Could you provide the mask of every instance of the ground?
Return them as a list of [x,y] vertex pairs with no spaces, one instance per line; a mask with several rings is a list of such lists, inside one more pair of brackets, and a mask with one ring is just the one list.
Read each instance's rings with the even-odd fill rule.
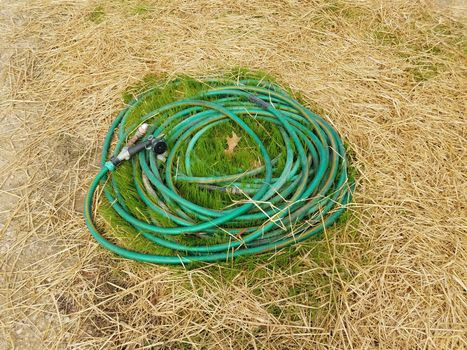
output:
[[[466,225],[465,137],[466,65],[465,12],[461,2],[367,1],[252,2],[184,1],[167,2],[131,1],[53,2],[5,1],[1,2],[1,31],[5,38],[1,53],[2,75],[0,181],[0,349],[100,349],[182,348],[257,349],[460,349],[466,347]],[[291,259],[277,265],[264,260],[244,271],[225,265],[186,269],[137,264],[117,258],[96,245],[85,228],[82,213],[83,195],[98,167],[99,152],[106,129],[123,104],[122,93],[148,74],[171,76],[182,73],[198,76],[237,66],[265,70],[291,86],[317,112],[331,122],[349,145],[357,175],[355,198],[349,209],[353,219],[337,231],[328,232],[318,241],[310,243]]]

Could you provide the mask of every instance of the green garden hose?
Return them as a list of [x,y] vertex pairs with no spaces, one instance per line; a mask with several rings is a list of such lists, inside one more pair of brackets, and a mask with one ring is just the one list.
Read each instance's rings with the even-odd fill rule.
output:
[[[164,264],[184,264],[196,261],[208,262],[223,261],[235,257],[271,251],[300,242],[318,234],[331,225],[340,217],[351,199],[354,184],[348,179],[346,154],[342,141],[334,129],[323,119],[289,96],[286,91],[273,84],[252,80],[241,80],[236,82],[212,81],[204,82],[208,87],[200,94],[169,103],[140,117],[136,125],[150,124],[141,145],[133,157],[125,151],[125,144],[136,128],[129,131],[127,125],[128,116],[155,91],[151,90],[132,100],[113,122],[104,141],[102,156],[102,168],[92,182],[86,198],[84,216],[90,232],[101,245],[120,256],[139,261]],[[243,130],[254,143],[262,158],[257,166],[232,174],[195,175],[192,166],[192,153],[198,142],[212,127],[232,123]],[[100,233],[94,219],[93,206],[98,188],[103,188],[104,198],[120,217],[136,229],[139,235],[153,244],[171,252],[167,255],[136,251],[117,245],[112,235]],[[167,225],[156,219],[143,219],[136,216],[119,192],[116,182],[112,179],[119,170],[118,163],[131,157],[134,186],[140,199],[148,209],[172,222]],[[221,209],[205,207],[184,197],[178,185],[183,183],[194,184],[205,190],[234,193],[242,198]],[[282,138],[283,162],[271,157],[265,144],[248,124],[249,117],[277,127]],[[150,146],[151,141],[163,137],[168,146],[165,158],[157,155]],[[117,141],[109,161],[109,151],[115,133]],[[178,172],[178,161],[184,162],[183,173]]]

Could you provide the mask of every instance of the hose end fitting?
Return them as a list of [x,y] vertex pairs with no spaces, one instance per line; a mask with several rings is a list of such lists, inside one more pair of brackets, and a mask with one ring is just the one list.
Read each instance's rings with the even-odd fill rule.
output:
[[167,149],[167,145],[165,141],[166,140],[161,139],[157,138],[159,139],[152,139],[155,140],[153,144],[152,145],[152,149],[156,155],[162,155]]

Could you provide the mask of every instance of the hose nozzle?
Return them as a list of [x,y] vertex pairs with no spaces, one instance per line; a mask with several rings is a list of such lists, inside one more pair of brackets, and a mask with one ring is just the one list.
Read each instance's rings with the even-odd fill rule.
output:
[[116,166],[125,160],[128,160],[134,155],[145,149],[153,151],[156,155],[160,155],[164,153],[167,148],[167,144],[163,138],[154,138],[152,135],[146,139],[140,142],[129,147],[127,146],[123,148],[117,156],[110,159],[112,163]]

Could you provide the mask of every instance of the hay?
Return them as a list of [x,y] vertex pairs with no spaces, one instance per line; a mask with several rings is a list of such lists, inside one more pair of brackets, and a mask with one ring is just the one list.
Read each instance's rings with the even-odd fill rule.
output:
[[[12,51],[4,75],[8,96],[2,103],[3,123],[14,127],[1,130],[1,147],[9,150],[9,162],[2,167],[1,196],[5,197],[1,227],[0,348],[112,348],[185,348],[256,349],[315,348],[449,349],[466,347],[465,326],[467,319],[465,303],[466,258],[465,231],[465,130],[466,70],[464,18],[454,17],[428,2],[329,1],[253,3],[249,2],[184,1],[162,3],[121,1],[16,3],[7,6],[9,19],[4,24]],[[143,265],[121,260],[100,248],[89,236],[80,213],[85,189],[97,170],[101,140],[116,111],[122,108],[122,93],[149,73],[204,75],[237,66],[266,70],[286,82],[338,129],[350,145],[359,179],[351,219],[337,232],[326,232],[322,239],[283,263],[256,262],[246,271],[237,270],[234,265],[189,270]]]

